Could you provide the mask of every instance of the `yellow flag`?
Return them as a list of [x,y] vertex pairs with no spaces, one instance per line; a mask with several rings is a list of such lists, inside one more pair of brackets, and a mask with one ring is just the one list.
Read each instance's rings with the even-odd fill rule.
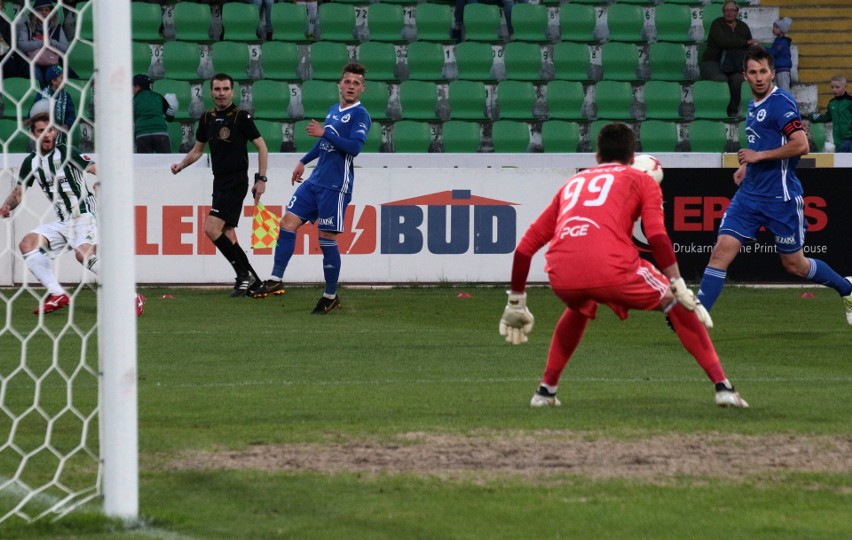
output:
[[253,249],[271,248],[276,246],[279,233],[280,218],[270,211],[265,208],[263,204],[259,203],[255,206],[251,243]]

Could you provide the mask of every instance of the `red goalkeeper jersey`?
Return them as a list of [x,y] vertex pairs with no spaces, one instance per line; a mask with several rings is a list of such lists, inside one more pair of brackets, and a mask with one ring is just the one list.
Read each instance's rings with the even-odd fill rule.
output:
[[665,228],[660,186],[649,176],[627,165],[615,164],[605,164],[583,171],[569,179],[558,192],[551,203],[528,229],[518,245],[517,252],[531,257],[549,241],[546,268],[553,288],[580,289],[616,285],[623,281],[624,272],[634,273],[639,264],[639,253],[632,239],[634,223],[641,216],[646,236],[650,239],[658,234],[668,238]]

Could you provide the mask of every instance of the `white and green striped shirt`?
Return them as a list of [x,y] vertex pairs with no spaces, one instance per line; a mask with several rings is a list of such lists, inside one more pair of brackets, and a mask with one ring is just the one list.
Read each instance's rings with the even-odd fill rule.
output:
[[91,163],[74,149],[63,144],[58,144],[53,151],[43,157],[35,151],[26,157],[20,168],[18,183],[24,189],[31,186],[36,182],[51,202],[59,221],[65,221],[85,213],[96,214],[96,202],[94,194],[90,191],[86,183],[84,171]]

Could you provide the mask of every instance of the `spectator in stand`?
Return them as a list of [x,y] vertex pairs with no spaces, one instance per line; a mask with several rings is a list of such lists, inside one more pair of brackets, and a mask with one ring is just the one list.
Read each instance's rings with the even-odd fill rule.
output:
[[790,92],[792,63],[791,44],[792,39],[786,36],[793,21],[790,17],[784,17],[775,21],[773,25],[773,35],[776,36],[769,50],[770,54],[774,57],[775,65],[775,85],[780,88],[786,91]]
[[832,77],[830,81],[831,91],[835,97],[830,100],[827,107],[827,112],[823,114],[815,113],[809,116],[810,122],[821,123],[832,122],[832,131],[836,153],[852,153],[852,98],[847,91],[847,78],[843,75],[839,74]]
[[176,95],[171,93],[164,96],[152,90],[150,78],[143,74],[138,74],[133,77],[133,87],[134,129],[136,153],[171,153],[171,145],[166,122],[172,122],[179,107]]
[[308,19],[308,23],[307,38],[313,40],[316,32],[316,24],[318,13],[318,0],[295,0],[296,5],[303,5],[306,10]]
[[16,29],[17,37],[17,50],[29,57],[35,78],[43,85],[49,84],[46,75],[47,68],[62,64],[62,55],[68,50],[68,42],[64,30],[58,23],[57,15],[54,11],[54,2],[50,0],[34,0],[32,8],[33,13],[28,17],[22,17]]
[[273,2],[273,0],[246,0],[246,2],[257,6],[261,23],[257,34],[259,39],[265,39],[268,41],[272,39],[272,31],[271,13]]
[[741,87],[744,80],[744,66],[743,62],[749,46],[759,43],[752,36],[749,26],[744,22],[738,19],[739,7],[735,1],[729,0],[722,5],[723,15],[712,22],[707,37],[707,47],[700,64],[701,79],[708,80],[727,82],[730,90],[730,100],[726,110],[729,117],[738,117],[741,98]]
[[51,66],[46,73],[46,77],[50,82],[35,97],[28,116],[33,117],[42,112],[48,113],[53,105],[53,125],[58,127],[55,137],[57,145],[66,143],[68,134],[76,119],[76,110],[72,99],[69,93],[63,89],[64,85],[64,73],[61,66]]
[[500,6],[503,10],[507,25],[508,39],[513,35],[513,28],[511,18],[512,8],[515,3],[526,3],[527,0],[455,0],[455,5],[454,24],[451,30],[451,36],[456,42],[463,40],[464,25],[463,16],[465,5],[471,3],[482,3]]

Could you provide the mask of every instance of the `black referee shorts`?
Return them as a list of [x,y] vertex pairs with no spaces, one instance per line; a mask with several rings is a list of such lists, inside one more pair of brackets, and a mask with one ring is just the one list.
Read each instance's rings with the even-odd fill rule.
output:
[[240,172],[214,176],[212,200],[212,206],[209,215],[219,218],[229,225],[236,227],[242,214],[244,200],[248,192],[248,172]]

